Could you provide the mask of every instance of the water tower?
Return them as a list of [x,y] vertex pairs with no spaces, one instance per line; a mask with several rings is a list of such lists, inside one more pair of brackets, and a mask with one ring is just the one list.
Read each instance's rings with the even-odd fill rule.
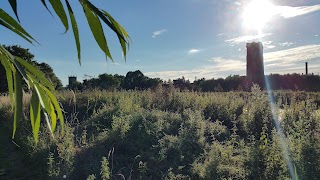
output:
[[247,46],[247,79],[249,82],[250,83],[255,83],[260,85],[260,87],[264,87],[264,71],[263,52],[263,46],[261,42],[253,42],[251,43],[247,43],[246,48]]
[[69,81],[69,86],[75,83],[76,81],[77,83],[77,77],[75,76],[70,76],[68,77]]

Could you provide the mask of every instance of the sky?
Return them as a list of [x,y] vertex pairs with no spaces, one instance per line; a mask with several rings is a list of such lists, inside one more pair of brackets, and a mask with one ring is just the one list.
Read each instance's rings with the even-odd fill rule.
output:
[[[203,77],[207,79],[225,77],[232,75],[246,75],[246,42],[261,41],[264,46],[264,56],[265,74],[276,73],[280,74],[289,73],[305,73],[305,62],[309,62],[309,72],[320,73],[320,0],[178,0],[118,0],[114,1],[92,0],[91,2],[100,8],[109,12],[128,32],[132,40],[126,61],[122,58],[122,53],[116,35],[104,26],[106,36],[114,61],[106,60],[105,56],[96,43],[92,35],[81,7],[77,1],[70,1],[77,19],[80,33],[82,60],[81,67],[78,62],[75,43],[71,28],[65,35],[63,26],[56,16],[51,16],[42,5],[40,1],[23,0],[18,2],[18,11],[22,25],[40,44],[31,44],[4,28],[0,26],[0,44],[13,45],[17,44],[29,49],[35,56],[35,61],[48,63],[66,86],[68,82],[68,76],[74,75],[81,81],[88,77],[96,77],[102,73],[126,75],[128,71],[139,70],[149,77],[158,77],[164,80],[173,79],[184,77],[192,81]],[[2,1],[0,7],[13,16],[14,15],[7,1]]]

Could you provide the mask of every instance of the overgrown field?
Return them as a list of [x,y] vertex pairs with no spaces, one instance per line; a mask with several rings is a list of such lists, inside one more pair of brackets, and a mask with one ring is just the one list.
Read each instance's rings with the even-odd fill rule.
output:
[[[44,122],[41,128],[40,139],[37,146],[34,142],[29,121],[28,94],[25,98],[24,118],[19,126],[15,141],[16,145],[11,142],[12,124],[12,114],[8,97],[4,96],[0,97],[0,179],[62,179],[64,175],[68,179],[201,179],[291,179],[288,163],[292,164],[294,175],[304,180],[320,179],[320,111],[319,107],[320,93],[312,93],[288,91],[281,91],[273,92],[273,97],[277,101],[275,107],[277,117],[273,118],[267,93],[254,86],[251,92],[205,93],[195,92],[180,92],[170,87],[166,89],[159,88],[147,91],[112,92],[96,91],[74,93],[70,91],[60,92],[64,98],[60,100],[64,108],[66,120],[64,136],[57,130],[53,139],[50,135]],[[279,121],[282,131],[276,131],[274,119]]]

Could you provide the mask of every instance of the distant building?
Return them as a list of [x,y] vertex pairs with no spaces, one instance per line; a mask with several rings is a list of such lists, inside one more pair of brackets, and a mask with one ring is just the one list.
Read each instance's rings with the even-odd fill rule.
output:
[[253,42],[251,43],[247,43],[246,48],[247,46],[247,79],[249,82],[250,83],[254,83],[258,84],[262,87],[264,87],[264,71],[263,52],[263,46],[261,42]]
[[305,67],[306,75],[308,75],[308,62],[305,62]]
[[70,76],[68,77],[69,81],[68,86],[69,84],[69,86],[75,83],[76,81],[77,83],[77,77],[75,76]]

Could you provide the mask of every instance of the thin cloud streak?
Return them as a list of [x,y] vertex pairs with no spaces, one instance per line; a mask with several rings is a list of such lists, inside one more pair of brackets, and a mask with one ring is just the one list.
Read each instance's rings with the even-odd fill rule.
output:
[[231,74],[244,74],[245,72],[245,64],[244,60],[224,59],[226,58],[219,57],[215,57],[208,60],[210,63],[209,65],[189,70],[169,71],[147,72],[144,74],[150,77],[158,77],[165,80],[172,79],[180,78],[183,76],[187,79],[194,80],[195,76],[199,78],[205,77],[206,78],[221,77],[225,77]]
[[188,51],[188,55],[194,54],[199,52],[201,50],[197,49],[192,49]]
[[155,38],[158,36],[159,36],[165,32],[167,32],[167,30],[165,29],[164,29],[157,31],[153,32],[153,33],[152,37]]
[[[265,71],[266,74],[273,73],[283,74],[284,73],[302,73],[304,69],[304,62],[308,60],[311,64],[311,61],[320,60],[320,45],[307,45],[279,51],[264,53]],[[187,79],[193,80],[195,77],[202,78],[225,77],[231,74],[235,74],[244,75],[246,70],[246,65],[245,58],[234,59],[230,59],[221,57],[214,57],[208,60],[207,60],[210,64],[201,67],[188,70],[169,71],[147,72],[145,74],[150,77],[158,77],[165,80],[169,79],[173,79],[180,78],[183,76]],[[310,65],[308,69],[316,71],[320,68],[320,65]]]
[[320,58],[320,45],[304,45],[306,46],[301,46],[284,50],[266,53],[264,55],[264,59],[265,63],[274,63],[276,62],[280,64],[283,63],[288,63],[305,61],[309,60],[313,60],[319,58]]
[[274,13],[279,15],[285,18],[290,18],[307,14],[315,12],[320,10],[320,4],[316,5],[310,6],[308,6],[290,7],[292,6],[275,6],[274,9],[275,12]]
[[242,43],[243,42],[247,42],[255,40],[260,40],[265,37],[271,36],[274,33],[265,33],[263,34],[255,35],[241,36],[234,38],[226,40],[224,41],[226,42],[232,44],[230,45]]
[[[304,45],[306,46],[302,46],[288,49],[284,50],[267,53],[264,54],[265,70],[266,73],[276,73],[280,74],[287,73],[303,73],[304,71],[304,62],[308,61],[311,63],[316,61],[314,60],[320,59],[320,45]],[[318,62],[316,65],[311,65],[309,67],[310,70],[312,66],[313,71],[314,70],[319,70],[320,67]]]

